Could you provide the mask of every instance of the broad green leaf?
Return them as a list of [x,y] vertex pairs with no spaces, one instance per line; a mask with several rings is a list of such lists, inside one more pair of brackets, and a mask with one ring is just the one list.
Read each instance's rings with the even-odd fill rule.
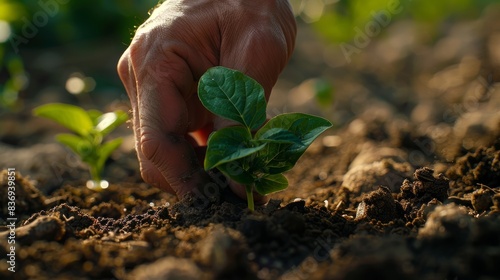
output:
[[296,143],[294,144],[302,145],[302,141],[295,134],[288,130],[284,128],[271,128],[258,135],[257,141],[270,142],[276,143],[291,144]]
[[218,165],[248,156],[262,149],[267,144],[262,144],[255,147],[251,146],[251,135],[247,128],[239,126],[234,126],[221,129],[211,134],[208,140],[207,147],[207,151],[204,164],[205,169],[208,170],[218,166]]
[[88,140],[85,139],[73,134],[62,133],[55,136],[56,140],[70,148],[72,151],[81,156],[80,154],[82,151],[82,147],[88,145],[89,145]]
[[258,143],[263,142],[269,144],[261,150],[255,158],[252,164],[252,169],[258,172],[262,173],[275,174],[280,173],[289,169],[294,166],[288,160],[271,160],[275,158],[279,159],[283,156],[287,156],[275,151],[285,151],[294,144],[298,145],[302,145],[301,139],[291,132],[283,128],[271,128],[263,133],[259,134],[254,141]]
[[91,119],[87,112],[81,108],[73,105],[57,103],[53,103],[40,106],[34,109],[33,112],[36,116],[44,117],[52,120],[58,123],[80,135],[85,136],[89,134],[93,127],[93,124]]
[[98,159],[96,163],[96,168],[100,173],[107,159],[111,154],[111,153],[119,147],[122,143],[123,139],[121,138],[116,138],[105,143],[101,146],[98,149]]
[[286,189],[288,186],[288,181],[284,175],[280,174],[274,174],[276,175],[271,175],[265,176],[256,180],[255,185],[255,189],[258,193],[262,195],[266,195],[272,193]]
[[120,110],[116,110],[118,111],[106,113],[97,118],[97,122],[95,127],[97,131],[101,133],[104,137],[106,135],[122,124],[128,119],[128,115],[124,112]]
[[208,110],[217,115],[237,122],[247,127],[251,130],[257,129],[266,121],[266,103],[264,91],[261,85],[251,78],[238,71],[219,66],[209,69],[200,79],[198,89],[199,97],[202,103]]
[[299,139],[300,143],[287,144],[279,143],[270,143],[258,153],[257,157],[263,166],[263,172],[271,174],[278,174],[293,168],[296,162],[310,145],[318,136],[332,125],[328,120],[315,116],[299,113],[290,113],[276,116],[270,120],[256,133],[255,138],[259,139],[268,134],[268,131],[278,128],[287,130]]
[[224,163],[217,166],[218,169],[224,174],[234,181],[241,184],[248,185],[252,184],[254,183],[254,179],[251,173],[244,169],[243,165],[245,161],[244,162],[244,158],[241,159]]

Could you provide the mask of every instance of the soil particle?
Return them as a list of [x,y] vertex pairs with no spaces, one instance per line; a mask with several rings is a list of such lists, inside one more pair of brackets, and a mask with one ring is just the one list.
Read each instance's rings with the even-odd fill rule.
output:
[[292,234],[296,234],[300,235],[303,234],[306,228],[306,224],[304,216],[299,212],[295,211],[291,211],[287,209],[280,209],[273,214],[272,219],[277,223],[281,223],[284,230]]
[[285,205],[284,209],[286,209],[295,212],[301,213],[305,213],[305,201],[303,200],[298,200],[293,202],[292,202],[286,205]]
[[[19,221],[28,218],[30,214],[44,209],[46,197],[31,183],[27,177],[23,177],[18,171],[15,176],[15,180],[11,180],[13,176],[9,176],[7,170],[0,170],[0,204],[3,206],[8,206],[9,197],[15,197],[15,216]],[[2,207],[0,214],[0,222],[2,225],[7,223],[5,219],[11,216],[7,207]],[[9,185],[9,181],[14,182],[14,188]],[[11,194],[8,193],[10,189]]]
[[[344,176],[342,186],[351,192],[350,196],[354,197],[358,197],[362,194],[375,190],[381,185],[388,187],[393,192],[398,192],[404,180],[410,176],[412,168],[408,163],[397,163],[390,159],[383,159],[383,160],[367,164],[358,165],[350,169]],[[352,199],[355,204],[360,199]]]
[[500,212],[500,193],[496,193],[493,197],[492,199],[493,199],[494,208],[497,213]]
[[[33,179],[38,182],[38,187],[43,193],[48,193],[60,187],[62,178],[73,177],[81,177],[83,173],[86,180],[89,178],[88,174],[82,166],[81,161],[75,156],[71,154],[61,145],[57,143],[38,144],[25,147],[13,147],[0,143],[0,166],[12,166],[16,167],[17,173],[29,174],[33,174]],[[67,166],[66,162],[71,162],[71,167]],[[26,138],[37,138],[31,136]],[[23,126],[24,124],[17,126]]]
[[421,227],[425,222],[427,214],[431,212],[435,207],[442,204],[446,200],[449,187],[449,180],[442,174],[434,176],[434,171],[429,168],[421,168],[416,170],[414,175],[415,181],[411,182],[407,178],[403,183],[400,191],[395,197],[402,207],[404,218],[408,227]]
[[90,210],[92,214],[92,216],[96,218],[101,217],[106,217],[116,219],[118,219],[122,217],[124,213],[123,208],[120,207],[117,203],[113,201],[109,203],[105,202],[98,205],[93,206]]
[[349,169],[362,165],[369,164],[380,161],[384,159],[390,159],[396,163],[407,163],[408,156],[403,150],[395,148],[385,147],[380,147],[372,143],[367,143],[362,146],[361,151],[354,159],[350,165]]
[[500,114],[497,108],[484,111],[476,111],[463,114],[456,122],[454,128],[454,133],[460,143],[468,149],[476,149],[483,146],[487,146],[500,136],[498,133],[498,124],[500,121]]
[[356,220],[368,219],[369,220],[374,219],[386,223],[390,221],[395,219],[402,218],[402,208],[400,204],[394,200],[389,189],[386,187],[379,187],[379,189],[375,191],[371,192],[364,197],[362,201],[358,206],[356,216]]
[[476,184],[482,184],[492,188],[500,187],[500,140],[498,140],[492,147],[481,147],[472,152],[469,152],[465,155],[459,158],[453,166],[446,172],[446,176],[452,180],[451,191],[450,195],[462,196],[473,191]]
[[216,226],[212,233],[210,234],[198,243],[199,247],[197,257],[195,252],[195,257],[200,263],[215,274],[216,278],[221,278],[226,279],[230,276],[245,275],[251,275],[251,271],[247,261],[248,250],[244,245],[245,241],[240,232],[230,229],[225,229],[220,226]]
[[41,216],[45,214],[49,216],[53,216],[58,218],[60,220],[65,222],[65,237],[76,237],[85,238],[95,234],[96,233],[88,228],[97,222],[97,220],[91,216],[87,214],[82,213],[78,207],[70,206],[66,204],[62,204],[55,207],[46,212],[42,211],[40,214],[36,214],[27,220],[29,221],[33,218],[39,215]]
[[168,279],[169,280],[195,280],[202,279],[202,273],[195,263],[193,261],[186,259],[171,257],[164,257],[150,264],[141,265],[134,269],[127,278],[131,280],[135,279],[148,280]]
[[423,228],[419,230],[418,236],[414,246],[416,254],[422,257],[418,260],[417,265],[426,267],[433,279],[448,277],[455,277],[460,274],[464,279],[477,279],[479,274],[492,279],[499,277],[497,272],[493,273],[494,269],[500,259],[500,251],[498,247],[500,240],[498,233],[500,229],[500,219],[497,217],[486,217],[482,219],[475,219],[469,214],[469,210],[465,207],[451,204],[436,207],[434,211],[429,215],[428,219]]
[[416,170],[414,176],[417,181],[411,182],[406,179],[401,186],[401,190],[397,196],[399,201],[412,200],[420,205],[436,199],[442,202],[448,198],[449,185],[449,181],[443,174],[439,174],[436,178],[433,174],[435,172],[431,169],[426,167]]
[[475,190],[472,194],[471,198],[471,202],[474,209],[479,213],[489,210],[492,205],[493,207],[493,199],[494,191],[491,189],[483,185],[480,189]]
[[469,229],[472,225],[472,217],[469,216],[465,207],[452,204],[445,205],[438,206],[430,214],[424,226],[419,231],[418,238],[423,239],[443,240],[448,239],[464,239],[468,236],[460,236],[469,233],[464,229]]
[[413,193],[419,198],[423,201],[430,201],[430,199],[435,198],[442,202],[448,197],[449,184],[449,180],[442,174],[438,174],[438,177],[433,177],[434,170],[426,167],[416,170],[414,176],[417,180],[413,185]]
[[[58,241],[63,237],[65,232],[64,223],[56,217],[46,216],[40,216],[32,222],[26,225],[20,227],[15,230],[15,241],[20,243],[24,245],[29,245],[36,241],[42,240],[47,241]],[[8,232],[2,232],[0,235],[0,239],[7,240]]]
[[316,274],[313,274],[312,279],[413,279],[417,279],[413,277],[414,269],[411,264],[412,258],[412,254],[410,249],[406,243],[399,239],[392,237],[380,237],[373,239],[363,236],[357,236],[334,248],[331,252],[333,262],[321,264]]
[[255,243],[261,240],[265,240],[267,236],[267,223],[266,219],[262,216],[250,216],[242,223],[240,230],[245,236],[249,242]]

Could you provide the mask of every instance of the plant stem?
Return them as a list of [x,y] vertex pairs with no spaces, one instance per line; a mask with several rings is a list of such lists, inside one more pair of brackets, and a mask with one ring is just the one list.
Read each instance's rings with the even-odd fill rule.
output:
[[254,207],[253,192],[253,184],[252,184],[244,186],[246,187],[246,193],[247,197],[248,207],[252,212],[254,211]]
[[91,175],[91,179],[97,182],[99,182],[101,179],[100,173],[95,166],[93,166],[89,164],[90,173]]

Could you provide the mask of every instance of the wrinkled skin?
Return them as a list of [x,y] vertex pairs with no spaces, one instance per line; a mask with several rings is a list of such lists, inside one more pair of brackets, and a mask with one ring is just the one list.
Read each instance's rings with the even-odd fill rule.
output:
[[[239,70],[253,78],[263,85],[267,99],[271,90],[293,51],[296,33],[296,25],[289,3],[285,0],[168,0],[155,9],[149,18],[138,29],[129,47],[124,53],[118,63],[118,72],[130,99],[133,113],[132,118],[141,175],[147,183],[175,194],[180,197],[196,189],[200,190],[210,182],[210,177],[203,169],[199,159],[204,157],[203,153],[196,155],[206,143],[207,135],[212,131],[230,125],[229,122],[216,118],[202,106],[197,96],[197,83],[200,77],[208,68],[219,65]],[[231,189],[242,198],[246,197],[244,187],[230,182]],[[256,197],[256,203],[265,201],[264,197]]]

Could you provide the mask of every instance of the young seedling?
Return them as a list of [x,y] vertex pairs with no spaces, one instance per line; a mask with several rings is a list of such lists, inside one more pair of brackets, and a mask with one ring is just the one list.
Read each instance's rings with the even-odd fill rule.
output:
[[224,128],[214,132],[209,136],[204,166],[206,170],[217,168],[224,174],[236,182],[246,186],[248,209],[254,211],[253,191],[265,195],[285,189],[288,185],[288,181],[282,173],[291,169],[308,147],[318,136],[332,125],[328,120],[315,116],[299,113],[292,113],[282,114],[272,118],[266,123],[266,102],[263,87],[254,80],[238,71],[218,66],[210,69],[200,78],[198,89],[199,98],[204,106],[211,112],[221,117],[234,121],[240,125]]
[[78,106],[58,103],[53,103],[40,106],[33,110],[34,115],[47,118],[56,122],[74,132],[74,134],[64,133],[56,135],[56,140],[70,148],[76,154],[88,165],[92,179],[86,183],[88,188],[96,190],[101,190],[108,187],[108,182],[102,179],[102,170],[107,159],[111,154],[115,150],[121,145],[123,138],[117,138],[107,142],[103,142],[104,137],[129,118],[125,112],[118,110],[114,112],[104,113],[97,110],[90,110],[86,111]]

